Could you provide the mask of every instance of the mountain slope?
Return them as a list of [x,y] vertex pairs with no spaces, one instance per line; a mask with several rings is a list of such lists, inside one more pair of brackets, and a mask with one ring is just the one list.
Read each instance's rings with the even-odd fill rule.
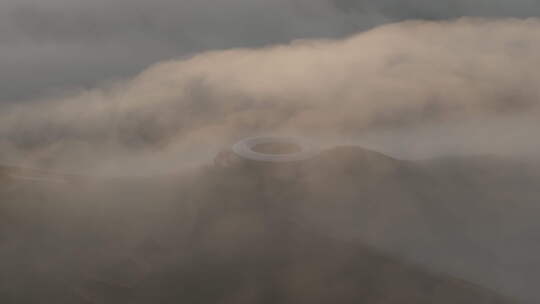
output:
[[[507,227],[514,219],[501,212],[509,207],[496,198],[500,192],[530,214],[534,197],[533,178],[527,175],[528,184],[508,181],[521,177],[523,172],[512,164],[502,177],[489,180],[494,174],[482,170],[493,166],[470,160],[419,162],[400,161],[359,147],[340,147],[324,152],[311,160],[294,164],[276,165],[237,162],[227,167],[211,166],[184,175],[148,178],[99,179],[65,177],[66,183],[52,183],[11,177],[0,187],[1,215],[0,276],[0,303],[39,303],[45,301],[57,303],[179,303],[329,303],[515,303],[485,288],[455,278],[460,277],[526,300],[535,299],[530,285],[516,287],[527,274],[522,268],[509,267],[496,258],[511,236],[532,229],[526,225]],[[503,271],[512,276],[506,281],[497,281],[496,271]],[[518,197],[527,188],[529,202]]]

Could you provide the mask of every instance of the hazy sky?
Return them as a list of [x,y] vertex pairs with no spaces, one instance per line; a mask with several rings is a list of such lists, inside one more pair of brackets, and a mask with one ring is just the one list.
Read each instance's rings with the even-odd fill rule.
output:
[[287,42],[301,38],[334,38],[346,36],[382,24],[409,19],[427,19],[432,20],[470,16],[528,17],[540,15],[540,5],[534,0],[343,0],[157,0],[152,1],[132,0],[2,0],[0,6],[0,101],[4,103],[32,99],[44,94],[53,95],[63,91],[100,86],[114,79],[128,77],[139,72],[149,65],[158,61],[187,56],[206,50],[261,46]]

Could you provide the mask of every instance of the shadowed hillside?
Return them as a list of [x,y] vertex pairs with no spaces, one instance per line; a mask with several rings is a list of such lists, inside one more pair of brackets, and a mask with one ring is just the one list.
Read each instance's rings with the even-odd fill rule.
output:
[[[510,225],[516,219],[501,213],[509,202],[527,211],[538,196],[534,188],[535,171],[525,172],[516,164],[504,161],[504,170],[483,159],[451,159],[416,162],[402,161],[356,147],[339,147],[322,153],[307,161],[291,164],[264,164],[238,160],[225,166],[209,166],[181,175],[149,178],[97,179],[63,176],[64,182],[46,182],[46,172],[38,172],[43,179],[19,179],[20,175],[5,172],[0,192],[2,219],[0,226],[0,303],[330,303],[522,303],[505,299],[498,293],[514,298],[532,299],[531,294],[519,295],[517,287],[492,279],[493,272],[504,270],[496,256],[512,237],[530,227]],[[508,267],[509,275],[525,275],[517,267]]]

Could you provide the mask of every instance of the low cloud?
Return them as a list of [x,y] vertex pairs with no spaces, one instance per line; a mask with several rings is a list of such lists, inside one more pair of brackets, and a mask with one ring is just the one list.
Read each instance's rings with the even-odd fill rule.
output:
[[[453,152],[465,151],[470,153],[501,152],[533,154],[538,145],[531,137],[518,135],[527,130],[533,133],[538,127],[540,74],[535,63],[540,62],[540,20],[489,20],[464,18],[456,21],[438,22],[412,21],[383,26],[342,40],[298,40],[290,44],[256,49],[235,49],[203,53],[188,59],[158,63],[130,80],[115,83],[104,88],[85,91],[61,98],[41,99],[29,103],[5,105],[1,108],[0,127],[2,159],[10,162],[84,170],[112,171],[136,167],[140,171],[168,169],[209,160],[218,149],[241,137],[261,133],[280,133],[301,135],[322,140],[343,138],[362,141],[408,157],[451,151],[440,137],[453,135]],[[410,133],[408,144],[422,149],[390,144],[393,134]],[[499,138],[506,138],[505,145],[492,139],[495,132]],[[503,129],[504,121],[513,127]]]
[[0,103],[11,103],[31,100],[44,95],[58,95],[65,90],[86,89],[101,87],[105,83],[118,79],[131,77],[155,62],[192,55],[204,51],[245,47],[259,47],[288,42],[297,39],[337,39],[384,24],[412,19],[435,20],[444,20],[468,16],[525,18],[539,16],[540,6],[535,0],[502,0],[494,1],[472,0],[379,0],[373,1],[333,0],[222,0],[217,2],[208,0],[156,0],[152,1],[130,0],[99,0],[93,1],[71,0],[5,0],[0,3],[0,41],[2,48],[0,55]]

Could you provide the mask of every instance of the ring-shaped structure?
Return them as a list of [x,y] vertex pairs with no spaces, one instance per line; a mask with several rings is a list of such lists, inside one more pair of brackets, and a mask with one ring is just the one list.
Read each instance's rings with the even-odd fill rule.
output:
[[[312,157],[318,152],[313,146],[302,140],[297,138],[291,137],[262,136],[243,139],[232,147],[233,152],[243,158],[244,158],[256,161],[269,162],[290,162],[301,161]],[[263,144],[279,144],[294,145],[299,148],[297,152],[287,153],[263,153],[254,150],[254,147]]]

